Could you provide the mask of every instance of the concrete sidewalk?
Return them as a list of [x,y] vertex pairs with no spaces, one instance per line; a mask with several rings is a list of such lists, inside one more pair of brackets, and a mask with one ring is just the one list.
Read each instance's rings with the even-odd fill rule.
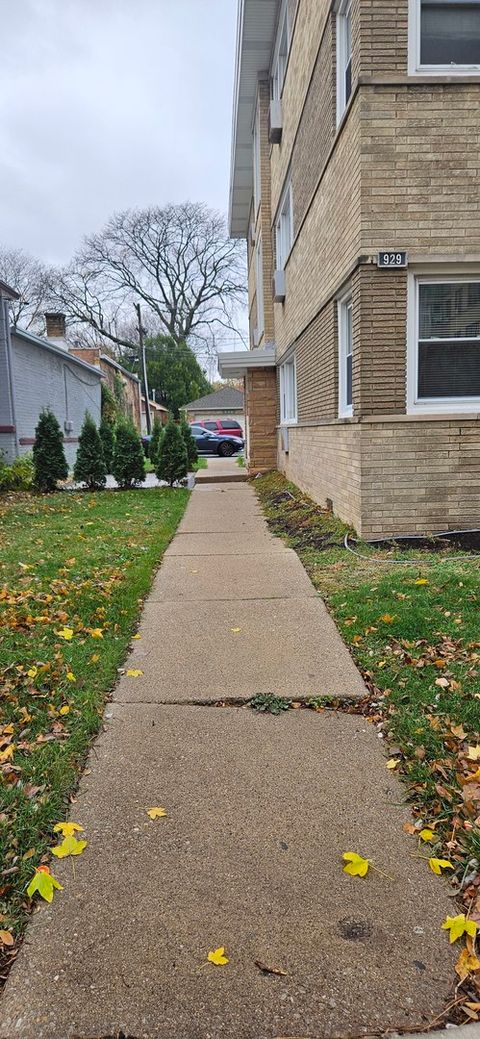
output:
[[[295,710],[277,717],[257,714],[240,703],[261,691],[300,699],[321,693],[355,700],[365,692],[361,677],[295,554],[270,537],[250,486],[233,484],[198,487],[156,579],[127,666],[144,670],[143,677],[122,679],[106,715],[105,731],[95,743],[71,817],[83,826],[90,846],[76,862],[55,862],[55,872],[65,889],[33,916],[24,946],[8,982],[0,1015],[0,1039],[102,1039],[123,1033],[129,1039],[261,1039],[345,1036],[426,1024],[443,1010],[452,990],[452,954],[440,925],[451,908],[446,884],[432,875],[401,828],[408,816],[399,782],[386,770],[383,750],[372,726],[360,716]],[[351,849],[372,858],[388,878],[372,870],[364,880],[343,874],[341,855]],[[225,944],[230,963],[220,968],[206,962],[208,951]],[[169,815],[152,823],[145,809],[161,804]],[[258,963],[286,971],[285,975],[264,973]],[[208,701],[230,701],[239,706],[207,706]]]

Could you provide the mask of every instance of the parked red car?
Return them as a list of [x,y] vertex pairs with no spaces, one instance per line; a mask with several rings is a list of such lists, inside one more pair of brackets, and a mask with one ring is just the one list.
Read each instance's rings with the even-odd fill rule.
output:
[[226,418],[221,420],[214,420],[196,421],[189,425],[201,426],[214,433],[221,435],[227,435],[237,437],[244,438],[244,433],[242,428],[236,420],[230,418]]

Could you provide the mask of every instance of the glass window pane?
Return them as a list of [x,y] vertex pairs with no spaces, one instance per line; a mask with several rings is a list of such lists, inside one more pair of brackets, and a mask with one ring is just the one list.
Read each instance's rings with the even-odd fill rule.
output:
[[480,340],[453,343],[442,341],[419,342],[418,395],[420,399],[437,398],[473,397],[480,396]]
[[421,9],[421,65],[473,65],[480,64],[480,0],[446,0],[422,0]]
[[217,423],[214,421],[209,421],[205,422],[205,427],[209,430],[216,430],[217,428]]
[[480,336],[480,282],[454,282],[450,283],[419,283],[419,339],[431,339]]
[[351,353],[347,355],[346,362],[346,406],[349,407],[352,405],[353,396],[352,395],[352,387],[353,383],[352,374],[353,364],[352,366],[353,357]]

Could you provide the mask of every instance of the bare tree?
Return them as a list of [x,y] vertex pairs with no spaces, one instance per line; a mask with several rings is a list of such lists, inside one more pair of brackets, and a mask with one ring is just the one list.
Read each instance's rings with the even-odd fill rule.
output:
[[47,269],[40,261],[19,249],[9,249],[0,247],[0,279],[18,292],[20,296],[18,301],[12,302],[11,307],[12,322],[14,326],[37,332],[43,329],[43,313],[48,304],[48,282]]
[[90,326],[99,336],[121,347],[132,347],[132,338],[125,332],[134,303],[143,303],[146,323],[178,342],[188,340],[192,346],[211,343],[216,329],[235,329],[235,311],[245,303],[245,259],[243,245],[228,238],[224,219],[203,205],[188,203],[128,211],[114,215],[102,231],[87,238],[71,265],[62,272],[57,272],[52,285],[57,304],[65,310],[72,323]]

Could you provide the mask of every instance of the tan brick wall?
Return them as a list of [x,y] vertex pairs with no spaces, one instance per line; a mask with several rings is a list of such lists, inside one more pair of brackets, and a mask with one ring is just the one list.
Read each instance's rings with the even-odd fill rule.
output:
[[338,413],[338,383],[336,359],[337,347],[337,309],[333,300],[314,320],[299,339],[296,348],[297,390],[298,418],[300,422],[310,422],[315,420],[336,418]]
[[294,227],[299,228],[315,190],[320,172],[324,166],[336,132],[335,73],[335,15],[331,13],[326,22],[326,26],[315,64],[293,150],[291,162],[294,218]]
[[346,422],[303,427],[299,426],[289,428],[289,451],[287,455],[282,449],[282,440],[279,434],[279,467],[284,474],[324,507],[330,498],[334,513],[358,529],[361,522],[360,483],[360,445],[358,435],[358,426]]
[[366,538],[392,534],[432,532],[449,529],[480,527],[480,419],[476,417],[429,418],[425,420],[409,419],[388,422],[362,423],[359,430],[361,443],[362,517],[360,529]]
[[271,158],[272,170],[272,215],[276,212],[291,157],[293,145],[310,80],[316,61],[323,29],[328,18],[331,0],[298,0],[298,10],[289,58],[282,99],[283,123],[282,144],[273,146]]
[[408,26],[408,0],[360,0],[353,14],[358,17],[359,65],[362,74],[376,75],[407,72]]
[[480,98],[480,83],[468,83],[458,80],[452,83],[364,87],[360,91],[362,174],[362,252],[374,252],[391,243],[414,252],[455,256],[480,247],[480,145],[478,131],[478,117]]
[[360,252],[360,123],[354,106],[316,193],[286,265],[286,299],[284,304],[275,304],[275,320],[276,340],[279,356],[293,343],[339,288],[350,272]]
[[353,358],[353,397],[355,417],[393,412],[405,413],[406,407],[406,332],[407,310],[407,270],[382,270],[370,264],[358,266],[352,280],[353,318],[354,325],[353,334],[354,345]]
[[245,379],[245,389],[246,421],[248,428],[247,440],[248,460],[248,468],[250,472],[267,471],[276,468],[276,427],[277,405],[276,372],[275,368],[250,369]]

